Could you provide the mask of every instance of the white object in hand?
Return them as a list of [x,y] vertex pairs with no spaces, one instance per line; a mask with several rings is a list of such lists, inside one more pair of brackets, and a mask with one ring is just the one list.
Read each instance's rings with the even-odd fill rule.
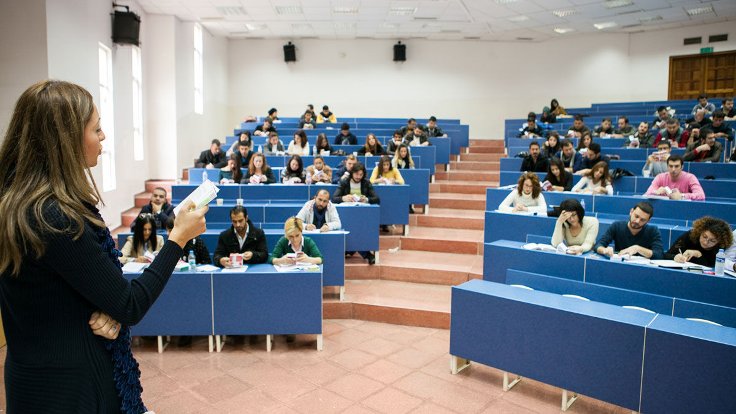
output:
[[179,204],[174,210],[174,214],[178,215],[183,205],[190,201],[194,203],[196,209],[203,207],[207,205],[216,198],[219,188],[209,180],[202,183]]

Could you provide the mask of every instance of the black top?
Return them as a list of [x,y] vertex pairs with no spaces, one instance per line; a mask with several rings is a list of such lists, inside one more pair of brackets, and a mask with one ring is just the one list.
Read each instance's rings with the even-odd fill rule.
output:
[[604,234],[600,236],[593,249],[595,252],[600,247],[608,247],[611,243],[615,244],[615,251],[617,252],[631,246],[636,245],[652,250],[651,260],[655,260],[663,258],[663,246],[659,230],[656,226],[650,225],[646,225],[635,235],[628,229],[628,221],[616,221],[610,225]]
[[268,251],[266,239],[264,232],[258,228],[248,219],[248,231],[245,241],[241,249],[233,226],[219,234],[218,243],[214,255],[213,264],[221,268],[220,259],[224,257],[228,257],[232,253],[243,253],[250,250],[253,254],[250,260],[244,260],[244,263],[251,264],[265,263],[268,257]]
[[689,230],[680,236],[672,245],[669,250],[665,253],[664,258],[666,259],[673,260],[676,255],[682,251],[683,253],[687,250],[697,250],[703,255],[699,258],[693,257],[688,261],[692,263],[710,267],[715,267],[716,256],[719,249],[717,245],[713,248],[709,250],[703,249],[699,242],[692,242],[690,238],[692,230]]
[[[124,325],[134,325],[140,321],[164,288],[182,252],[178,245],[170,241],[166,243],[153,262],[138,278],[130,282],[123,277],[120,269],[102,248],[98,235],[92,226],[87,224],[81,237],[75,241],[70,235],[46,235],[46,254],[38,260],[33,252],[24,256],[20,272],[17,277],[4,272],[0,278],[0,307],[7,340],[7,354],[5,364],[5,382],[8,413],[120,413],[120,402],[114,383],[111,353],[104,348],[107,340],[93,334],[88,322],[92,312],[100,310]],[[70,222],[56,207],[47,207],[44,215],[54,228],[63,228]]]
[[190,251],[193,251],[195,255],[195,260],[196,264],[210,264],[211,262],[208,249],[205,244],[203,240],[198,236],[191,240],[187,242],[187,243],[182,251],[182,260],[188,263],[188,255]]
[[548,181],[551,185],[556,186],[564,187],[564,191],[571,191],[573,184],[573,175],[568,171],[563,169],[560,173],[562,174],[559,181],[557,177],[550,173],[545,176],[544,181]]
[[356,145],[358,144],[357,137],[352,133],[347,134],[349,135],[343,135],[342,133],[338,133],[335,138],[334,143],[334,145]]
[[548,169],[548,159],[541,154],[540,153],[535,161],[530,154],[523,159],[520,171],[525,172],[529,171],[534,172],[546,172]]
[[196,163],[195,162],[195,167],[199,168],[203,168],[210,164],[217,168],[221,168],[227,165],[227,159],[225,153],[221,152],[214,154],[209,150],[202,151]]
[[[343,196],[351,193],[350,184],[350,180],[349,176],[347,179],[342,179],[338,182],[338,186],[333,195],[332,200],[333,203],[338,204],[343,202],[342,197]],[[376,195],[372,185],[366,178],[361,180],[361,194],[367,197],[369,204],[380,204],[380,198]]]
[[[164,203],[160,212],[155,214],[154,215],[152,206],[150,202],[141,208],[140,214],[152,214],[157,230],[161,230],[165,229],[165,225],[167,221],[170,217],[174,218],[174,207],[167,202]],[[135,226],[135,219],[131,224],[131,232]]]
[[[383,146],[379,143],[375,146],[375,152],[370,153],[374,156],[380,155],[384,155],[385,153]],[[365,155],[368,151],[365,145],[358,150],[358,155]]]

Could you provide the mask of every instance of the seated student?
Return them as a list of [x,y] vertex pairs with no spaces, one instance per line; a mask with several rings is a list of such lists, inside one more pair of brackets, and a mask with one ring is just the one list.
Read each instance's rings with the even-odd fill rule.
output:
[[[291,217],[285,221],[284,230],[284,234],[275,245],[272,253],[267,260],[269,264],[286,266],[293,265],[297,263],[309,263],[318,265],[323,263],[323,258],[316,244],[311,238],[303,236],[304,226],[302,219],[295,217]],[[293,257],[289,254],[296,254]]]
[[329,143],[325,133],[319,133],[316,140],[314,151],[314,155],[320,155],[327,156],[332,154],[333,150]]
[[157,229],[155,220],[152,214],[143,213],[136,218],[133,228],[133,235],[127,237],[126,243],[121,250],[122,256],[119,261],[122,263],[134,262],[143,263],[149,263],[152,261],[145,257],[145,253],[156,254],[161,250],[164,244],[164,240],[162,236],[156,234]]
[[292,155],[308,156],[310,152],[307,135],[303,130],[297,130],[294,134],[293,139],[290,143],[287,149],[287,154]]
[[[151,197],[150,202],[142,207],[140,213],[141,215],[146,214],[151,214],[155,222],[157,228],[163,228],[167,220],[174,217],[174,206],[167,202],[167,191],[162,187],[156,187],[153,191]],[[135,220],[131,225],[131,230],[132,232],[135,225]]]
[[408,118],[406,125],[402,126],[398,130],[402,138],[409,133],[413,131],[415,131],[413,130],[419,126],[414,118],[410,118],[409,120]]
[[[227,149],[226,156],[229,157],[233,153],[239,150],[239,145],[240,147],[241,142],[245,142],[249,149],[249,150],[253,150],[253,146],[254,146],[253,142],[251,138],[251,133],[248,131],[242,131],[238,136],[238,140],[234,142],[228,150]],[[247,165],[247,163],[242,163],[243,165]]]
[[314,118],[313,119],[313,114],[312,112],[306,111],[301,118],[298,126],[300,130],[301,129],[312,129],[316,128],[316,122]]
[[304,221],[305,225],[305,230],[310,231],[318,230],[324,232],[341,229],[341,221],[337,210],[335,206],[330,200],[330,195],[327,189],[320,189],[312,200],[307,201],[297,214],[297,217]]
[[577,193],[598,194],[602,194],[613,195],[612,181],[609,173],[608,164],[603,161],[599,161],[590,169],[588,173],[584,174],[580,181],[572,188],[572,191]]
[[699,111],[704,111],[706,116],[714,112],[716,109],[714,104],[708,102],[708,97],[704,94],[700,94],[698,97],[698,103],[692,108],[691,114],[694,115]]
[[[366,170],[362,163],[356,162],[350,171],[348,178],[340,180],[337,188],[333,194],[332,199],[333,203],[338,204],[345,202],[353,202],[373,204],[380,204],[380,198],[376,195],[372,185],[366,178]],[[368,261],[369,265],[375,264],[375,256],[373,252],[367,251],[363,251],[359,254]]]
[[234,183],[237,184],[241,182],[242,176],[241,166],[240,159],[240,154],[236,153],[231,155],[226,166],[220,169],[218,179],[219,184],[230,184]]
[[574,173],[577,175],[585,175],[589,173],[593,166],[602,161],[608,164],[610,159],[606,156],[600,154],[601,148],[599,143],[592,142],[589,147],[587,151],[585,152],[580,166],[582,168]]
[[[306,113],[310,113],[312,119],[315,120],[316,120],[317,117],[315,112],[314,109],[314,105],[312,104],[308,104],[305,109],[305,111],[304,113],[306,116]],[[303,116],[300,119],[300,121],[304,120],[305,118],[304,114]]]
[[[694,144],[699,142],[701,139],[701,134],[700,135],[701,128],[699,124],[695,122],[687,125],[688,137],[686,148]],[[705,133],[702,136],[705,137]]]
[[358,150],[358,155],[373,156],[383,155],[385,152],[383,147],[379,141],[373,133],[367,133],[366,140],[364,146]]
[[594,129],[595,136],[603,138],[610,138],[614,133],[614,131],[611,118],[604,118],[599,126]]
[[304,171],[302,158],[298,155],[292,155],[281,174],[281,179],[282,183],[287,184],[291,184],[306,183],[306,176]]
[[683,158],[679,155],[675,154],[668,157],[667,162],[668,172],[661,173],[656,176],[652,183],[644,195],[652,195],[667,196],[669,199],[676,200],[684,199],[689,200],[705,200],[705,194],[696,176],[690,173],[683,171]]
[[557,246],[564,241],[568,253],[578,255],[590,251],[595,243],[599,229],[599,221],[594,217],[586,217],[584,209],[578,200],[574,199],[566,199],[560,205],[560,214],[556,222],[552,239],[552,245]]
[[217,139],[212,139],[210,149],[201,152],[199,157],[195,165],[196,168],[205,168],[209,169],[220,168],[226,165],[227,161],[224,154],[221,151],[221,142]]
[[661,173],[668,172],[667,161],[671,153],[671,146],[669,141],[663,140],[658,145],[658,151],[649,155],[641,173],[646,177],[651,176],[655,176]]
[[413,169],[415,168],[411,153],[408,146],[402,143],[398,148],[394,155],[392,162],[393,167],[399,169]]
[[213,264],[219,267],[223,268],[232,266],[230,258],[230,254],[241,254],[244,264],[256,264],[266,262],[268,255],[268,251],[266,239],[264,231],[258,228],[249,220],[247,210],[244,206],[236,206],[231,209],[230,214],[232,226],[219,234],[217,246],[214,253]]
[[251,148],[247,141],[240,141],[238,144],[237,151],[231,155],[235,154],[239,156],[241,166],[246,166],[250,164],[250,159],[254,153]]
[[540,152],[540,147],[538,141],[532,141],[529,145],[529,151],[528,155],[524,157],[520,169],[521,172],[529,171],[534,172],[547,172],[548,162],[547,158],[543,156]]
[[430,116],[427,124],[423,128],[426,136],[430,138],[435,137],[447,137],[447,134],[443,132],[441,128],[437,126],[437,120],[435,116]]
[[580,169],[580,165],[582,164],[582,160],[583,156],[577,151],[575,149],[572,142],[568,139],[564,139],[561,144],[562,148],[560,152],[557,153],[557,157],[561,160],[564,165],[566,171],[572,173]]
[[404,184],[404,180],[398,168],[393,167],[391,159],[388,155],[383,155],[374,169],[370,178],[370,182],[373,184]]
[[285,153],[285,149],[283,143],[279,138],[278,134],[275,132],[270,133],[268,142],[264,145],[263,150],[264,155],[282,155]]
[[708,116],[707,118],[703,109],[684,121],[688,126],[692,124],[697,123],[701,128],[709,126],[713,122]]
[[389,155],[393,156],[396,152],[398,148],[402,145],[403,141],[403,136],[398,130],[393,133],[392,139],[387,143],[386,150]]
[[593,141],[592,137],[590,133],[586,133],[578,140],[578,144],[575,150],[581,154],[585,154],[590,145]]
[[317,122],[318,124],[323,123],[337,123],[337,120],[335,115],[330,111],[328,106],[324,105],[321,112],[317,115]]
[[659,229],[655,226],[647,225],[654,213],[652,205],[647,202],[639,202],[630,212],[628,221],[619,221],[613,222],[597,242],[594,247],[594,251],[599,254],[610,257],[614,255],[614,248],[608,246],[614,242],[619,255],[628,255],[632,256],[637,254],[646,258],[655,260],[663,258],[663,246]]
[[563,148],[559,140],[559,134],[555,131],[550,131],[542,147],[542,155],[546,158],[552,158]]
[[334,141],[334,145],[357,145],[357,138],[354,134],[350,132],[350,127],[348,123],[342,123],[340,133],[337,134]]
[[[544,183],[549,185],[548,191],[555,191],[559,192],[564,191],[571,191],[573,186],[573,174],[566,170],[562,161],[556,157],[552,157],[549,161],[549,166],[548,171],[544,179]],[[545,186],[543,183],[543,189]]]
[[679,121],[675,118],[671,118],[666,121],[666,128],[660,129],[654,143],[655,147],[662,139],[668,140],[673,147],[685,147],[688,140],[688,131],[680,127]]
[[[188,256],[190,251],[194,252],[196,264],[210,264],[212,263],[207,246],[199,235],[188,241],[182,251],[181,261],[188,262]],[[165,226],[167,234],[170,234],[175,224],[175,219],[172,217],[165,222]]]
[[257,126],[254,131],[253,134],[257,136],[268,136],[272,132],[277,132],[277,131],[272,125],[272,123],[270,119],[266,118],[261,125]]
[[683,161],[708,162],[720,162],[722,158],[722,146],[720,142],[716,141],[715,133],[711,130],[705,130],[704,137],[697,142],[694,142],[688,146],[687,151],[683,157]]
[[725,115],[722,111],[718,110],[713,113],[712,122],[709,126],[701,128],[704,130],[708,129],[714,132],[716,138],[724,138],[732,142],[734,141],[734,130],[728,125],[724,121]]
[[270,184],[275,183],[275,178],[272,170],[267,164],[265,155],[261,153],[256,153],[251,159],[247,172],[241,181],[241,184]]
[[546,106],[543,109],[540,121],[546,124],[551,123],[555,123],[557,122],[556,115],[552,113],[550,107]]
[[710,267],[714,267],[717,254],[720,248],[725,250],[729,248],[733,242],[733,235],[729,224],[722,220],[714,217],[705,216],[693,222],[692,229],[681,235],[664,255],[664,259],[673,260],[679,263],[690,262],[696,264]]
[[534,138],[541,137],[545,134],[541,127],[536,124],[536,120],[529,119],[526,126],[522,129],[518,136],[522,138]]
[[334,173],[332,178],[333,184],[337,184],[340,180],[348,178],[352,169],[357,162],[356,156],[350,153],[341,163],[341,164]]
[[278,116],[278,110],[275,108],[270,108],[268,112],[268,116],[265,118],[270,120],[272,124],[278,121],[279,122],[280,122]]
[[732,120],[736,118],[736,111],[734,108],[734,98],[726,98],[722,100],[722,105],[720,109],[724,114],[724,118],[727,120]]
[[661,129],[665,128],[667,120],[671,119],[675,111],[665,106],[659,106],[656,111],[655,117],[650,128],[655,129]]
[[567,133],[567,136],[580,138],[586,134],[590,134],[590,130],[584,123],[582,115],[575,115],[573,119],[573,124]]
[[636,131],[633,136],[636,139],[633,141],[626,141],[624,146],[631,148],[649,148],[654,146],[654,140],[655,138],[652,134],[649,129],[649,124],[642,121],[639,125]]
[[317,184],[321,183],[326,184],[330,184],[332,181],[332,169],[324,163],[324,158],[320,155],[315,155],[313,158],[313,165],[306,167],[306,180],[307,184]]
[[499,211],[508,213],[525,212],[546,215],[547,209],[547,205],[541,190],[541,186],[538,178],[536,174],[532,172],[525,172],[520,177],[517,184],[517,188],[511,191],[498,207]]
[[556,117],[568,115],[566,109],[559,104],[557,99],[553,98],[551,101],[550,106],[550,113],[556,116]]
[[427,146],[431,145],[429,141],[421,127],[417,126],[414,130],[407,133],[403,138],[403,143],[412,146]]
[[627,137],[631,136],[635,134],[636,130],[629,122],[628,118],[624,116],[620,116],[617,121],[617,128],[613,131],[612,137],[618,138]]

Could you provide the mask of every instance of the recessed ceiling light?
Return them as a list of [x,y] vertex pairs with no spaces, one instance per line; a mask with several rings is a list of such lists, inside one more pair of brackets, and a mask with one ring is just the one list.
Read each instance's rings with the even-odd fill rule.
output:
[[594,26],[596,29],[600,30],[609,28],[617,26],[616,22],[605,22],[601,23],[595,23]]
[[562,18],[570,16],[576,14],[576,11],[571,9],[566,9],[564,10],[556,10],[552,12],[555,16]]
[[299,6],[275,6],[275,10],[277,14],[282,15],[289,15],[302,14],[303,12],[301,7]]
[[574,31],[574,29],[570,28],[561,28],[557,27],[559,28],[554,28],[554,31],[559,34],[565,34]]
[[244,8],[240,7],[216,7],[217,11],[221,14],[227,16],[240,16],[245,15],[247,14]]
[[653,16],[651,16],[643,17],[638,19],[640,23],[645,23],[662,20],[664,19],[661,16],[657,15]]
[[609,9],[617,8],[621,7],[625,7],[633,4],[633,0],[607,0],[609,1],[605,1],[605,7]]
[[358,13],[358,9],[359,8],[355,7],[338,6],[333,8],[333,14],[356,14]]
[[389,10],[389,14],[394,15],[412,15],[416,12],[417,8],[415,7],[393,7]]
[[381,28],[386,29],[398,29],[399,27],[399,25],[394,23],[386,22],[385,22],[381,24]]
[[533,38],[529,37],[516,37],[516,40],[523,41],[530,41],[534,40]]
[[245,26],[248,31],[252,31],[263,30],[267,28],[268,27],[264,24],[260,24],[246,23]]
[[500,4],[507,4],[516,2],[518,0],[495,0],[495,3]]
[[714,10],[711,4],[710,6],[690,9],[685,10],[689,16],[694,16],[706,14],[714,13]]
[[334,26],[335,30],[340,31],[348,31],[355,30],[357,26],[356,23],[340,22],[338,22],[334,24]]
[[519,16],[515,16],[508,18],[509,21],[516,22],[521,22],[529,20],[529,17],[524,15],[517,15]]

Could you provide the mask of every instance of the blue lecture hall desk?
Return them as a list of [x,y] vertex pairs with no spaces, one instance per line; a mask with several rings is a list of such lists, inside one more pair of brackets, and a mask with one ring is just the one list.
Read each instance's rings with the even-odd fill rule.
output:
[[[218,353],[222,347],[220,335],[267,335],[267,350],[271,349],[271,334],[317,334],[317,349],[322,350],[322,271],[301,271],[277,272],[271,264],[250,265],[245,272],[231,273],[218,272],[206,273],[175,272],[159,298],[140,323],[132,327],[131,333],[135,336],[159,336],[159,352],[163,351],[160,337],[167,335],[197,335],[210,336],[210,353],[213,349],[212,336],[216,337]],[[125,277],[131,281],[140,274],[125,273]]]

